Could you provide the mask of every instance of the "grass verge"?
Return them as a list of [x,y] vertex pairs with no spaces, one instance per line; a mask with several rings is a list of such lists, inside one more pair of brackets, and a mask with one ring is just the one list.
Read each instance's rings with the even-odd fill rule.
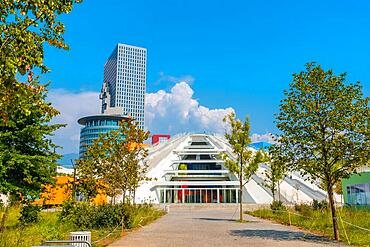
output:
[[[330,211],[326,210],[314,210],[307,208],[298,212],[293,208],[288,208],[287,210],[274,212],[270,209],[260,209],[245,213],[258,217],[278,222],[283,224],[290,225],[290,224],[310,231],[316,233],[332,238],[333,232],[331,216]],[[366,229],[370,229],[370,211],[357,209],[342,208],[344,209],[337,209],[340,238],[344,243],[360,246],[370,246],[370,232],[345,223],[346,222],[359,226]]]
[[[0,233],[0,247],[28,247],[34,245],[40,245],[43,240],[52,240],[69,239],[69,233],[72,231],[76,231],[80,230],[72,223],[68,221],[62,221],[58,220],[59,212],[41,212],[41,220],[37,223],[29,225],[21,225],[18,221],[20,211],[20,207],[12,207],[9,211],[8,217],[5,223],[5,228],[4,232]],[[96,229],[88,229],[91,233],[93,242],[102,239],[98,243],[94,243],[93,246],[106,246],[123,235],[122,228],[120,225],[115,227],[108,227]],[[153,207],[138,208],[136,213],[131,220],[131,230],[150,223],[164,215],[164,212]],[[0,212],[0,219],[3,213],[4,212]]]

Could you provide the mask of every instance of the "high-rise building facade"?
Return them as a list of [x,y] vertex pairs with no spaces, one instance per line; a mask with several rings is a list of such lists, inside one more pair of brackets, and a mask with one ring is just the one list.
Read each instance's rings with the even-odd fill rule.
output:
[[104,67],[104,80],[101,94],[100,96],[102,100],[102,114],[108,107],[119,107],[123,109],[123,114],[134,119],[138,122],[140,128],[144,129],[144,109],[146,85],[146,68],[147,52],[146,48],[123,44],[118,44],[107,61]]

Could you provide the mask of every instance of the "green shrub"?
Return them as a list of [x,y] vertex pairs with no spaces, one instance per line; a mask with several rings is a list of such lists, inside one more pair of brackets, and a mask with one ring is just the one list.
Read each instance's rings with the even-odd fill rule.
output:
[[326,210],[328,207],[328,202],[325,200],[320,201],[316,200],[313,200],[312,204],[312,208],[315,210]]
[[74,224],[78,228],[82,230],[89,229],[99,229],[105,227],[115,227],[123,223],[125,228],[133,228],[141,224],[144,224],[157,218],[163,214],[161,211],[155,209],[150,205],[139,205],[117,204],[113,205],[109,204],[94,206],[96,205],[91,205],[85,202],[78,202],[76,203],[65,203],[59,216],[59,219],[63,221],[68,221]]
[[58,219],[61,220],[62,220],[66,218],[72,213],[73,213],[74,207],[74,202],[71,200],[67,200],[62,204],[62,208],[60,213],[59,214]]
[[39,222],[40,218],[40,215],[41,207],[36,205],[24,205],[21,210],[20,212],[20,216],[18,220],[23,224],[29,224]]
[[121,223],[125,216],[125,210],[122,204],[115,205],[107,204],[106,205],[102,205],[98,206],[95,207],[94,226],[92,227],[96,228],[101,226],[114,227]]
[[276,211],[285,211],[286,209],[286,208],[281,201],[276,201],[275,199],[270,205],[271,210],[275,212]]
[[296,204],[294,207],[295,211],[296,211],[303,215],[304,216],[311,217],[313,214],[313,207],[312,209],[311,205],[302,203],[300,204]]

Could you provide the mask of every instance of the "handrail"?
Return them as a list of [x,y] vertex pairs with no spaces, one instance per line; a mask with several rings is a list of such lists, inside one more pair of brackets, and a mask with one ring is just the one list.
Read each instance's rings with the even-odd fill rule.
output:
[[230,173],[230,171],[228,170],[164,170],[164,173],[167,174],[176,174],[180,173],[193,174],[212,173]]
[[44,241],[44,243],[49,244],[54,244],[69,243],[79,243],[86,244],[90,247],[92,246],[89,242],[82,240],[48,240]]

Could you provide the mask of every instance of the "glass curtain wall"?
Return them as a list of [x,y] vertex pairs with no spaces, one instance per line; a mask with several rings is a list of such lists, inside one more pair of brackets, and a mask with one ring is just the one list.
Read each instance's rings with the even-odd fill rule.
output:
[[238,188],[161,188],[158,189],[159,195],[159,199],[160,203],[238,203]]
[[348,204],[353,205],[370,205],[370,183],[365,183],[367,184],[355,184],[347,186]]

